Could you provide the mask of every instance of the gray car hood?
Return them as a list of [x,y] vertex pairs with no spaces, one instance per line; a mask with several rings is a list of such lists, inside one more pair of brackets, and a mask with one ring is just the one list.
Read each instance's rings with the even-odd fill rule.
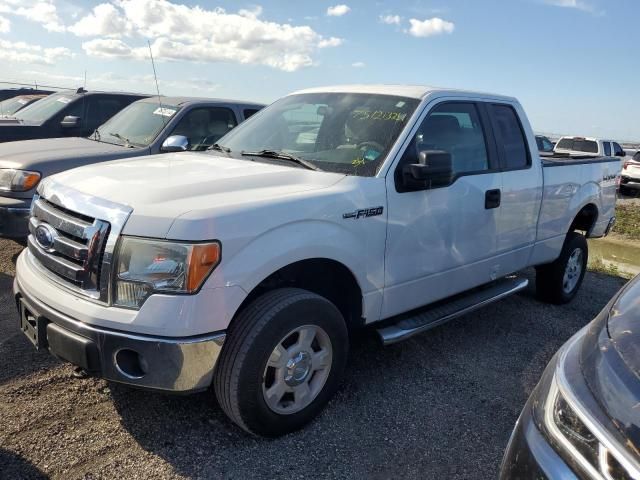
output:
[[[129,148],[79,137],[61,138],[43,139],[9,142],[0,144],[0,168],[14,168],[41,171],[47,175],[83,164],[144,154],[149,153],[148,148]],[[87,159],[92,158],[92,162],[74,162],[71,160]],[[52,165],[46,166],[54,163],[60,163],[62,168],[56,168]]]

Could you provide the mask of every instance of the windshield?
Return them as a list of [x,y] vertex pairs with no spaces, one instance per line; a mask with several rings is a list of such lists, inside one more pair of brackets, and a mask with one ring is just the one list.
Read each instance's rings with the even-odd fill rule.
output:
[[640,162],[640,151],[639,151],[633,156],[633,160],[639,162]]
[[105,142],[145,147],[149,145],[157,136],[164,126],[176,113],[180,109],[177,106],[162,104],[162,108],[156,103],[144,101],[132,103],[97,129],[97,139]]
[[[219,142],[224,147],[231,150],[230,154],[234,156],[246,152],[257,152],[268,150],[285,153],[307,161],[325,171],[363,176],[372,176],[376,174],[387,154],[419,103],[417,99],[385,95],[346,93],[310,93],[289,96],[282,99],[258,113],[223,137]],[[252,159],[262,161],[277,161],[270,158],[252,157]]]
[[15,117],[24,121],[41,123],[47,120],[59,112],[74,100],[74,96],[63,94],[54,94],[34,103],[15,113]]
[[18,97],[11,98],[0,102],[0,116],[11,116],[31,101],[30,99],[18,96]]

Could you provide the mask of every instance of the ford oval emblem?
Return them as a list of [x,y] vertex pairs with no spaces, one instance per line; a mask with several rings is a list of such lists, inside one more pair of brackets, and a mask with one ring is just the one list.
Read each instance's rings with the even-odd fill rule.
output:
[[47,224],[41,224],[36,227],[35,232],[35,238],[40,247],[46,250],[52,249],[57,236],[57,232],[54,228]]

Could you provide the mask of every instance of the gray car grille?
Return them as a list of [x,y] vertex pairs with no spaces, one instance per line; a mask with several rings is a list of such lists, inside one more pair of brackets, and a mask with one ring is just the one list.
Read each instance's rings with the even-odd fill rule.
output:
[[86,216],[72,211],[48,201],[41,197],[35,197],[29,225],[28,249],[45,269],[52,273],[61,281],[93,298],[105,301],[109,278],[101,278],[102,263],[106,242],[109,235],[110,226],[108,222]]

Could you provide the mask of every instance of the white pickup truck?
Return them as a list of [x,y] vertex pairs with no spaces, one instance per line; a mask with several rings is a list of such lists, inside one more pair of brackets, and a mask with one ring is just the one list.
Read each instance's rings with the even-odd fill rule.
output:
[[530,266],[537,266],[537,290],[542,299],[561,304],[574,298],[585,273],[588,246],[584,238],[605,236],[614,223],[615,190],[621,162],[614,158],[540,158],[533,133],[520,104],[513,97],[413,86],[345,86],[301,91],[282,98],[227,134],[210,152],[156,155],[134,161],[122,160],[78,168],[44,179],[33,202],[28,247],[19,257],[14,287],[22,329],[36,346],[105,379],[157,390],[188,393],[213,387],[222,408],[232,420],[250,433],[272,437],[300,428],[320,411],[337,389],[346,367],[350,332],[363,325],[376,324],[384,344],[396,342],[525,288],[528,281],[515,273]]

